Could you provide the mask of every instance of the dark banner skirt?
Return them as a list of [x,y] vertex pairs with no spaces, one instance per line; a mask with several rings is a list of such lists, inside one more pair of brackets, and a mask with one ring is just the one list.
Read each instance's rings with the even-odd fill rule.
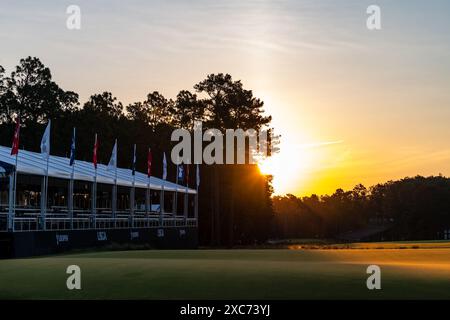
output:
[[5,258],[14,258],[52,254],[64,252],[72,250],[104,247],[110,245],[132,245],[158,249],[196,249],[198,245],[198,240],[197,227],[166,227],[162,228],[141,228],[111,229],[52,231],[4,232],[0,233],[0,257]]

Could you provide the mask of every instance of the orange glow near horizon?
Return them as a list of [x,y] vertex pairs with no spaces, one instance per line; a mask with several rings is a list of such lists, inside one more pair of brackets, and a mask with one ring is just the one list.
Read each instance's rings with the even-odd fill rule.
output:
[[288,193],[300,196],[331,194],[338,188],[349,190],[359,183],[369,186],[410,176],[450,175],[450,62],[449,19],[450,1],[414,1],[406,7],[403,1],[383,1],[383,12],[390,13],[382,30],[368,30],[365,22],[366,8],[361,1],[353,1],[343,5],[338,1],[326,1],[317,6],[306,0],[280,1],[202,1],[195,4],[191,1],[143,1],[137,2],[115,1],[107,11],[102,2],[90,1],[84,9],[89,18],[79,32],[68,32],[62,21],[61,7],[46,1],[29,1],[25,7],[18,1],[0,1],[0,9],[8,13],[8,19],[2,19],[3,48],[0,63],[7,73],[14,70],[20,58],[36,55],[51,70],[54,81],[64,89],[79,93],[81,105],[93,94],[109,91],[124,105],[145,100],[149,92],[158,91],[168,99],[175,99],[181,89],[196,92],[194,85],[205,79],[208,74],[227,73],[263,102],[266,114],[272,116],[271,126],[280,136],[280,152],[259,164],[261,172],[272,175],[275,194],[282,195]]
[[361,182],[367,188],[376,184],[418,175],[427,176],[441,174],[432,167],[428,166],[429,163],[435,163],[436,167],[443,166],[445,161],[450,157],[450,150],[444,150],[436,152],[400,148],[372,150],[361,150],[354,146],[349,145],[342,141],[334,141],[297,145],[286,143],[279,153],[261,161],[258,166],[262,174],[273,176],[274,195],[284,195],[289,193],[300,196],[332,194],[338,187],[348,191]]
[[281,151],[261,161],[258,165],[262,174],[273,176],[273,185],[276,195],[290,193],[303,183],[304,184],[309,178],[309,172],[314,169],[315,155],[313,152],[308,152],[306,148],[296,147],[292,147],[288,148],[286,143],[282,142]]

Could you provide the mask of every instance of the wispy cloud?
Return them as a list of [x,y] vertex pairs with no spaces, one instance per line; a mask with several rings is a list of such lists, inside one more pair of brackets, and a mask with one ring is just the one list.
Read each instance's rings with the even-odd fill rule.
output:
[[302,144],[296,146],[293,148],[300,149],[306,149],[317,148],[327,146],[341,144],[345,142],[342,140],[337,140],[335,141],[329,141],[317,142]]

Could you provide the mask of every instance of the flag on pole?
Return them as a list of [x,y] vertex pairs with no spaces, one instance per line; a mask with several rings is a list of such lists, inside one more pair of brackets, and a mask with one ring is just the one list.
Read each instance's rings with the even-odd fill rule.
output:
[[148,177],[151,177],[152,158],[151,148],[150,147],[148,151],[147,164],[147,171]]
[[177,183],[183,183],[184,179],[184,169],[183,165],[178,165],[177,168],[178,174],[178,178]]
[[20,131],[20,118],[18,117],[17,116],[16,123],[13,139],[11,151],[11,155],[17,155],[19,151],[19,147]]
[[117,139],[116,139],[112,152],[112,154],[108,165],[107,168],[108,171],[113,171],[117,169]]
[[50,155],[50,135],[51,125],[51,121],[50,119],[43,135],[41,142],[41,154],[44,160],[48,160],[48,159]]
[[164,151],[163,162],[163,180],[166,180],[167,178],[167,166],[166,155]]
[[136,167],[136,144],[134,144],[133,156],[132,165],[132,173],[133,177],[135,175]]
[[196,184],[197,188],[199,187],[200,183],[200,168],[198,164],[197,163],[196,174]]
[[70,153],[70,166],[73,166],[75,162],[75,158],[76,142],[76,128],[74,126],[73,130],[73,133],[71,146]]
[[97,169],[97,163],[98,159],[97,161],[98,144],[97,134],[95,134],[95,139],[93,153],[93,160],[94,168]]

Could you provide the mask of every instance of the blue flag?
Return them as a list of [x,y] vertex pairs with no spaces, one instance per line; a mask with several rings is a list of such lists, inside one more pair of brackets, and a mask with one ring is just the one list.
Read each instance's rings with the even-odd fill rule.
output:
[[167,178],[167,166],[166,155],[164,151],[163,164],[163,177],[162,175],[163,180],[166,180]]
[[70,166],[73,166],[75,161],[76,142],[76,128],[73,128],[73,133],[71,146],[70,155]]
[[177,165],[178,173],[178,178],[177,183],[183,183],[184,179],[184,170],[183,165],[179,165],[178,167]]

